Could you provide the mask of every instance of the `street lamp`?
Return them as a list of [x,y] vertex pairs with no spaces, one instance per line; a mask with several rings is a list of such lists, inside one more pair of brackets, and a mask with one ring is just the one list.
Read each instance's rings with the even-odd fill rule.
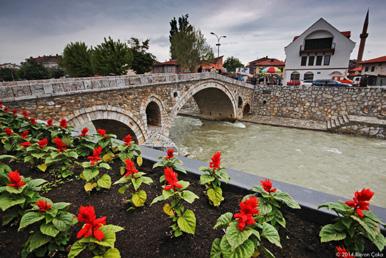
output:
[[220,42],[221,37],[222,38],[226,38],[226,37],[225,35],[219,36],[213,32],[209,33],[213,35],[217,38],[217,43],[216,45],[218,49],[218,56],[219,58],[219,54],[220,44],[221,46]]

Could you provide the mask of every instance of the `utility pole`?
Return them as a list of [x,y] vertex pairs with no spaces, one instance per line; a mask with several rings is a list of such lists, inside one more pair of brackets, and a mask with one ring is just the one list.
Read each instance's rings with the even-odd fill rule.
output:
[[220,43],[221,38],[226,38],[226,36],[224,35],[219,36],[213,32],[209,33],[213,35],[217,38],[217,43],[216,45],[218,49],[218,57],[220,56],[219,52],[221,44]]

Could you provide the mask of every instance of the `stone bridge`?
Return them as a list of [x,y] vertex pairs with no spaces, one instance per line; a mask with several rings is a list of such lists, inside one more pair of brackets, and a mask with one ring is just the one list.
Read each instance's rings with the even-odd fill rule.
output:
[[120,138],[130,132],[138,143],[154,143],[163,138],[167,139],[174,119],[186,103],[193,103],[199,110],[201,117],[211,120],[233,120],[242,119],[244,113],[249,112],[253,86],[224,76],[212,73],[200,73],[198,74],[158,74],[146,75],[57,79],[0,83],[0,99],[12,107],[29,110],[34,117],[41,119],[52,118],[58,120],[65,117],[77,130],[88,126],[92,131],[96,128],[103,128],[115,134]]

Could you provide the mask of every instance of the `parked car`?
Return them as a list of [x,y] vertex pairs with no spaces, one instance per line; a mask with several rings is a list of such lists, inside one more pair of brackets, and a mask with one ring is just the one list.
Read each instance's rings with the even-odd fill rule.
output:
[[298,80],[291,80],[287,82],[287,86],[297,86],[301,85],[301,82]]
[[301,86],[312,86],[313,82],[313,80],[303,80],[305,81],[301,81]]
[[352,81],[353,86],[360,86],[361,84],[362,77],[360,76],[355,76]]
[[351,87],[351,84],[342,83],[331,79],[326,79],[328,80],[317,80],[313,81],[312,86],[319,86],[336,87]]

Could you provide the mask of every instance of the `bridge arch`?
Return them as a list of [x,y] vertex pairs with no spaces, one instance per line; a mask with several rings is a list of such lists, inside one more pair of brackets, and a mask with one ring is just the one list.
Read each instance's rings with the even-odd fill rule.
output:
[[[134,115],[130,112],[121,108],[108,105],[104,105],[102,106],[97,106],[86,108],[81,109],[74,112],[69,116],[67,117],[70,125],[74,126],[75,130],[80,130],[88,124],[90,127],[91,123],[96,127],[101,128],[108,121],[110,121],[113,128],[118,125],[122,125],[126,127],[126,131],[131,134],[140,145],[145,142],[147,138],[147,134],[144,126],[140,119],[136,119]],[[115,133],[114,130],[110,132]]]
[[197,104],[200,110],[200,114],[205,118],[213,120],[235,120],[237,117],[237,100],[233,93],[227,88],[224,84],[217,81],[203,81],[205,82],[200,82],[190,87],[177,101],[172,110],[171,115],[176,116],[181,109],[189,99],[193,97]]

